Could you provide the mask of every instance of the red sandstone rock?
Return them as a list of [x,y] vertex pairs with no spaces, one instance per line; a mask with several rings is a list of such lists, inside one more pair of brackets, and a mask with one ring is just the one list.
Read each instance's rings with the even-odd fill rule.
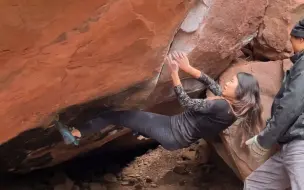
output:
[[[225,0],[215,0],[211,1],[202,0],[198,0],[182,24],[180,29],[175,36],[171,47],[169,51],[183,51],[187,53],[192,64],[194,66],[204,71],[213,77],[217,77],[229,66],[231,62],[236,56],[241,48],[252,40],[257,33],[258,28],[263,18],[267,2],[266,0],[258,0],[254,1],[246,0],[239,1]],[[166,67],[165,66],[160,77],[156,88],[149,98],[150,102],[156,103],[160,103],[169,99],[174,98],[174,93],[170,87],[171,83]],[[180,75],[186,78],[183,81],[185,89],[191,92],[199,90],[203,88],[201,84],[192,79],[189,79],[187,75]]]
[[[183,19],[187,10],[188,2],[179,1],[169,2],[124,0],[112,2],[102,1],[85,2],[79,1],[67,2],[69,1],[42,2],[30,1],[18,3],[7,1],[1,9],[2,14],[6,13],[1,19],[1,28],[5,28],[1,35],[1,53],[2,64],[1,73],[2,88],[0,93],[1,107],[0,117],[2,121],[2,126],[0,130],[5,131],[0,133],[0,142],[4,142],[26,129],[32,128],[43,122],[50,114],[68,106],[115,94],[136,85],[143,83],[153,83],[162,65],[163,59],[174,34],[179,24]],[[131,105],[132,98],[126,103]],[[154,88],[146,90],[150,91]]]
[[289,35],[291,29],[297,21],[304,18],[304,12],[303,8],[304,4],[304,1],[300,0],[295,1],[295,0],[290,1],[282,0],[270,0],[266,10],[263,22],[260,26],[258,35],[253,44],[255,57],[259,59],[264,57],[271,60],[279,60],[287,58],[292,54],[292,47],[289,40]]
[[[101,0],[83,1],[79,0],[71,1],[64,0],[44,1],[31,0],[27,1],[14,1],[0,0],[0,58],[1,62],[0,79],[1,83],[0,96],[1,109],[0,114],[1,125],[0,132],[0,143],[4,143],[0,148],[0,166],[1,170],[13,169],[18,170],[29,166],[33,168],[54,164],[71,158],[80,153],[102,145],[117,136],[125,134],[125,131],[105,138],[106,133],[93,141],[89,141],[78,149],[57,144],[62,141],[53,129],[36,128],[40,126],[45,126],[51,121],[54,112],[65,112],[63,119],[68,123],[75,118],[83,117],[88,107],[98,109],[107,105],[123,108],[137,107],[143,105],[144,101],[153,90],[156,83],[166,54],[176,31],[186,15],[191,1],[178,0],[172,1],[147,0],[143,1],[133,0],[123,0],[113,1]],[[71,106],[86,103],[96,99],[100,100],[87,105],[69,107]],[[26,131],[21,135],[17,135]]]
[[[242,60],[238,60],[234,65],[223,73],[220,78],[220,84],[222,85],[234,75],[240,72],[247,72],[253,74],[257,79],[259,81],[261,92],[262,103],[264,111],[263,112],[263,120],[266,121],[270,116],[270,111],[272,102],[274,97],[281,86],[281,82],[283,78],[283,61],[265,62],[247,62]],[[258,164],[249,153],[247,146],[243,145],[242,147],[242,141],[249,139],[249,134],[243,131],[243,129],[239,127],[235,124],[221,134],[221,138],[224,144],[214,143],[217,151],[230,166],[238,174],[241,179],[245,179],[251,172],[259,166],[259,162]],[[254,133],[257,134],[266,126],[262,126],[258,126],[254,129]],[[243,134],[245,134],[246,139],[242,140],[242,138]]]
[[[116,108],[129,108],[154,105],[172,98],[173,93],[171,83],[166,68],[162,69],[164,57],[171,46],[171,50],[186,50],[193,65],[215,77],[225,70],[242,46],[250,41],[255,34],[265,12],[266,0],[242,0],[237,2],[222,0],[205,1],[183,0],[167,1],[153,0],[120,0],[116,1],[94,0],[87,2],[76,0],[71,2],[66,0],[44,1],[14,1],[0,0],[0,59],[2,64],[0,72],[1,87],[0,92],[1,109],[0,114],[1,123],[0,134],[0,169],[18,171],[50,166],[72,158],[79,154],[100,146],[129,131],[115,127],[109,128],[83,141],[80,147],[76,148],[63,145],[60,137],[54,128],[46,128],[56,112],[60,112],[63,122],[72,126],[96,115],[100,109],[109,106]],[[193,79],[187,79],[183,81],[188,91],[198,91],[204,88],[200,83],[195,83]],[[187,16],[187,13],[193,2],[197,3]],[[149,103],[144,102],[148,97]]]

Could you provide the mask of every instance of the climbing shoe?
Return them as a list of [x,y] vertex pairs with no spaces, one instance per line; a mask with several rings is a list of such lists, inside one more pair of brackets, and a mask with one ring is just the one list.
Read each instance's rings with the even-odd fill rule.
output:
[[79,139],[78,139],[72,135],[71,131],[68,129],[69,128],[60,122],[61,121],[55,120],[54,122],[55,126],[58,130],[62,136],[63,139],[65,144],[69,145],[70,144],[75,144],[73,145],[78,146],[79,144]]

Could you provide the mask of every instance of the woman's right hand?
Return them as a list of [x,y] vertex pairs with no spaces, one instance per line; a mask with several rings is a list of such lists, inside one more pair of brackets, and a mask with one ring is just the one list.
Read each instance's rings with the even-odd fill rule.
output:
[[179,70],[179,67],[176,61],[174,59],[173,61],[172,55],[168,55],[166,58],[166,63],[168,66],[170,70],[171,74],[175,74],[173,73],[177,74]]
[[181,85],[181,83],[178,72],[179,71],[179,67],[176,61],[174,60],[173,59],[171,54],[167,56],[165,61],[168,66],[171,73],[172,80],[175,87],[176,86]]
[[187,55],[183,52],[173,52],[172,55],[174,59],[177,63],[180,68],[184,71],[186,72],[190,70],[189,69],[191,68],[191,66],[188,59]]

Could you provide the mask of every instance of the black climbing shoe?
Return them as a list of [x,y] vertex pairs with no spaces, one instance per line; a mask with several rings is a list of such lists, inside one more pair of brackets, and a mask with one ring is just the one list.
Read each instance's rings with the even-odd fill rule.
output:
[[61,123],[60,121],[56,120],[54,122],[55,126],[58,130],[62,136],[63,139],[65,144],[69,145],[70,144],[75,144],[73,145],[78,146],[79,144],[79,140],[75,137],[73,136],[71,132],[68,128],[68,127]]

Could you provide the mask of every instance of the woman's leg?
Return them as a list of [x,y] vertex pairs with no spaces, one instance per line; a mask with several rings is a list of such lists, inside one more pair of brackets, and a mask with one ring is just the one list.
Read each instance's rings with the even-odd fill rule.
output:
[[83,135],[94,133],[99,131],[108,125],[111,124],[117,125],[129,128],[151,138],[159,142],[165,149],[172,150],[183,148],[175,138],[173,135],[171,128],[170,117],[168,116],[156,114],[148,112],[138,111],[112,111],[101,114],[98,118],[89,121],[83,126],[77,128],[81,133]]

